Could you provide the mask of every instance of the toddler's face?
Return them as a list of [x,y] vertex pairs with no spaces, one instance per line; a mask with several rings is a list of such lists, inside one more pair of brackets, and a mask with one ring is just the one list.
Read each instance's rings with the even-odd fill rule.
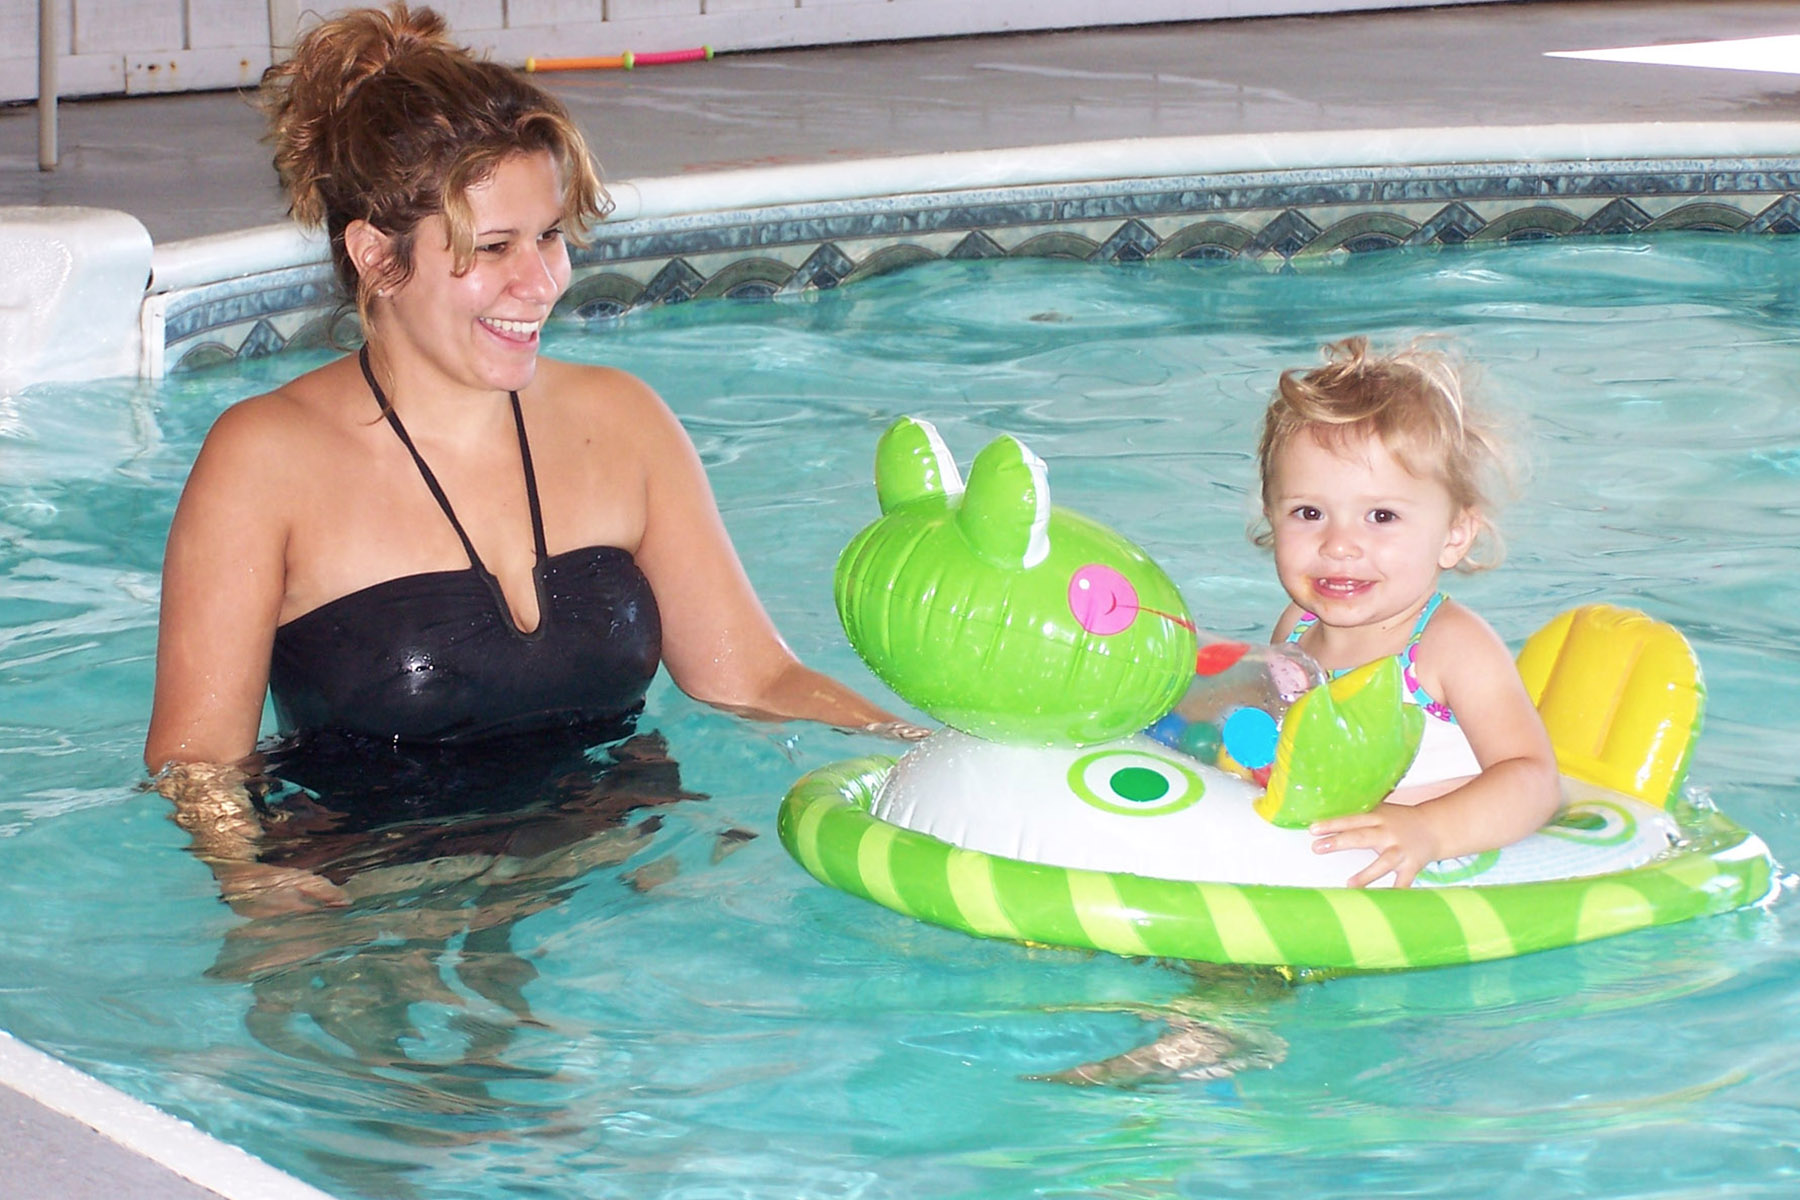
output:
[[1311,432],[1301,433],[1276,455],[1269,513],[1277,573],[1291,599],[1335,628],[1408,626],[1435,590],[1440,571],[1453,566],[1465,555],[1478,525],[1474,515],[1457,508],[1441,480],[1413,475],[1376,436],[1354,439],[1335,451],[1321,444]]

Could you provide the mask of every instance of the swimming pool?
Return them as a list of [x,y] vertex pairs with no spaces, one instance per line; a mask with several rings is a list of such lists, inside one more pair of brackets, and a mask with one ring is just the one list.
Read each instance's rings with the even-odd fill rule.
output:
[[[643,728],[661,730],[695,799],[635,814],[622,828],[467,877],[391,878],[347,912],[246,923],[225,909],[158,798],[134,790],[149,690],[160,538],[198,439],[221,403],[316,361],[294,353],[162,383],[31,389],[0,414],[0,680],[0,912],[0,1026],[345,1197],[1237,1195],[1279,1187],[1321,1196],[1787,1195],[1800,1160],[1791,1005],[1800,947],[1781,905],[1517,960],[1438,972],[1305,983],[989,943],[917,924],[815,884],[775,844],[774,806],[794,775],[876,744],[821,729],[752,727],[692,705],[659,680]],[[553,353],[630,366],[664,392],[695,436],[751,574],[782,629],[806,659],[873,691],[831,616],[834,553],[875,512],[869,470],[876,435],[899,411],[931,416],[963,462],[996,431],[1016,432],[1049,462],[1058,500],[1125,531],[1164,562],[1203,626],[1253,636],[1279,607],[1271,567],[1245,539],[1255,422],[1275,374],[1343,333],[1453,332],[1528,431],[1537,477],[1503,521],[1513,553],[1501,571],[1451,584],[1514,643],[1555,611],[1592,598],[1632,602],[1685,629],[1706,666],[1712,705],[1691,778],[1789,863],[1795,860],[1799,628],[1780,587],[1799,547],[1800,239],[1681,236],[1374,252],[1277,273],[1253,262],[1102,267],[1054,262],[949,262],[763,304],[693,303],[553,332]],[[1237,1075],[1088,1090],[1036,1079],[1195,1025],[1226,1029]]]

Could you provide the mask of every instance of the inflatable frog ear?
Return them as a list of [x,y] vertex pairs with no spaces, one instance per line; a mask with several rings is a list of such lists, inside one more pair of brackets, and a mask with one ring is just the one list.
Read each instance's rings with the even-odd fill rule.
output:
[[994,440],[978,454],[970,470],[968,488],[955,521],[970,546],[983,558],[998,566],[1028,569],[1045,560],[1050,550],[1048,532],[1051,510],[1046,464],[1015,438],[1007,434]]
[[887,429],[878,443],[875,468],[876,489],[881,512],[885,515],[899,505],[927,496],[955,497],[963,492],[963,482],[949,451],[935,427],[925,420],[904,416],[899,418]]

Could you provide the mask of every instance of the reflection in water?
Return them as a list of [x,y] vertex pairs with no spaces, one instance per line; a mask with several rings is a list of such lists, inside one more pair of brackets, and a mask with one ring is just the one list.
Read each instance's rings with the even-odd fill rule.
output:
[[[345,905],[254,917],[230,930],[208,975],[249,984],[253,997],[245,1025],[258,1041],[294,1063],[318,1066],[361,1126],[382,1138],[452,1144],[504,1136],[530,1106],[506,1082],[546,1078],[552,1071],[506,1061],[520,1031],[540,1027],[525,994],[538,971],[512,944],[518,921],[562,903],[593,869],[622,864],[647,849],[663,818],[639,811],[704,796],[684,790],[661,734],[632,735],[595,753],[576,735],[490,743],[477,750],[404,748],[317,738],[268,750],[257,810],[263,826],[260,863],[322,877],[340,888]],[[632,882],[651,887],[663,873],[641,868]],[[733,830],[721,835],[721,846],[735,846],[750,835]]]
[[1110,1006],[1118,1010],[1131,1012],[1163,1028],[1153,1040],[1106,1058],[1027,1078],[1083,1086],[1131,1087],[1182,1080],[1226,1079],[1243,1071],[1274,1068],[1286,1059],[1288,1045],[1273,1029],[1273,1008],[1299,984],[1325,978],[1324,974],[1285,968],[1192,962],[1172,964],[1192,973],[1190,990],[1161,1004]]

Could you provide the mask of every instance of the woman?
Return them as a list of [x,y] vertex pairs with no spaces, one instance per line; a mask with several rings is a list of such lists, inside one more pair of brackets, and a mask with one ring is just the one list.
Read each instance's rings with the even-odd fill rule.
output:
[[539,358],[539,331],[571,277],[566,245],[606,203],[582,138],[559,104],[519,76],[450,45],[438,15],[396,3],[390,12],[357,10],[315,27],[263,81],[278,167],[297,221],[326,227],[338,278],[360,312],[367,347],[229,409],[209,432],[177,509],[165,563],[155,700],[144,756],[205,855],[248,888],[257,830],[234,765],[253,753],[267,690],[285,729],[345,733],[377,743],[441,744],[546,728],[582,728],[598,740],[627,732],[659,659],[689,696],[742,713],[865,728],[894,727],[893,716],[795,659],[756,599],[725,532],[697,455],[677,421],[648,387],[625,373]]

